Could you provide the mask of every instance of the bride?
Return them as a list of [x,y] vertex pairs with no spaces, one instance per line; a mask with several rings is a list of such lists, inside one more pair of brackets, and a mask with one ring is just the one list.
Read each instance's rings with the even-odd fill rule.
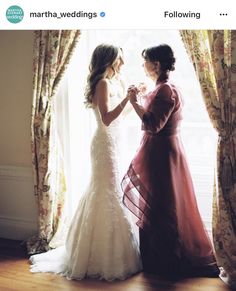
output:
[[141,263],[138,245],[133,230],[121,201],[121,193],[118,166],[119,132],[120,116],[128,101],[127,97],[123,98],[124,92],[124,87],[119,77],[120,68],[123,64],[122,52],[120,48],[110,45],[101,44],[94,50],[89,68],[90,72],[85,93],[87,106],[93,108],[97,123],[97,128],[93,137],[90,150],[91,154],[92,168],[91,180],[88,188],[80,201],[69,229],[65,246],[45,253],[31,256],[31,272],[49,272],[60,273],[72,279],[81,279],[88,277],[103,279],[110,281],[117,279],[125,279],[141,270]]

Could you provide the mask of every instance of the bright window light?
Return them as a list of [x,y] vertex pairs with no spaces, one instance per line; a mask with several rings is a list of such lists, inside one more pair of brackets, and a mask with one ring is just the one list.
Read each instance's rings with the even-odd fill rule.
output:
[[[62,86],[66,88],[65,82],[68,87],[64,98],[68,98],[68,108],[64,108],[70,118],[66,118],[67,137],[62,139],[69,151],[67,151],[68,167],[67,171],[70,179],[69,192],[69,200],[70,213],[73,213],[80,198],[82,196],[89,181],[90,173],[90,142],[96,125],[92,110],[84,107],[84,89],[88,72],[88,67],[92,52],[97,45],[103,43],[110,43],[122,47],[124,52],[123,78],[127,86],[131,84],[137,84],[140,82],[146,82],[150,87],[150,81],[146,77],[143,70],[141,53],[144,48],[165,43],[169,44],[174,51],[176,58],[176,70],[171,73],[171,78],[180,89],[184,100],[184,118],[182,123],[181,134],[183,143],[190,168],[195,188],[199,209],[206,227],[209,232],[211,231],[211,222],[213,187],[217,135],[210,122],[207,114],[197,79],[193,67],[187,54],[178,31],[176,30],[90,30],[82,32],[81,38],[75,51],[67,73],[66,80]],[[121,175],[123,176],[139,144],[141,133],[141,123],[139,119],[135,114],[131,112],[124,119],[122,150],[120,159],[121,163]]]

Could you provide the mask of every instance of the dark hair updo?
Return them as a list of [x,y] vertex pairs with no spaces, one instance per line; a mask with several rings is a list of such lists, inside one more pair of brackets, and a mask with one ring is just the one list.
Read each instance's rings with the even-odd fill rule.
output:
[[169,45],[165,44],[161,44],[161,45],[153,47],[148,48],[143,50],[142,55],[144,59],[149,61],[152,62],[156,62],[156,61],[160,62],[161,70],[164,72],[169,71],[173,71],[175,70],[175,66],[174,66],[176,59],[175,59],[173,51]]

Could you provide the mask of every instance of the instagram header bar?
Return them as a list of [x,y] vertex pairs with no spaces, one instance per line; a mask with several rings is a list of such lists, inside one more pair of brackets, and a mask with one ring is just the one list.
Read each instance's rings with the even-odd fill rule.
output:
[[18,30],[25,29],[236,29],[236,12],[233,8],[233,1],[229,0],[225,6],[223,2],[219,3],[215,2],[214,5],[208,1],[204,2],[201,0],[196,3],[185,3],[182,1],[163,1],[163,4],[153,0],[138,1],[96,0],[89,0],[81,2],[71,2],[67,0],[63,3],[43,0],[38,2],[18,1],[15,3],[3,0],[0,4],[0,29]]

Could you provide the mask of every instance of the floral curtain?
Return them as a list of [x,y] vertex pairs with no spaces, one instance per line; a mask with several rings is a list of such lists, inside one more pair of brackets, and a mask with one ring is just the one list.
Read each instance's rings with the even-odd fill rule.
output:
[[63,168],[63,160],[54,128],[52,112],[52,99],[56,92],[58,85],[69,62],[73,51],[80,36],[80,31],[74,30],[43,30],[34,32],[34,49],[33,72],[34,76],[33,81],[33,98],[31,127],[32,145],[32,157],[34,177],[34,189],[37,200],[38,210],[38,235],[33,237],[27,241],[27,246],[29,254],[37,253],[45,251],[51,247],[55,247],[63,241],[63,237],[65,233],[64,224],[64,214],[63,210],[66,187]]
[[186,49],[193,63],[201,88],[206,107],[212,123],[218,134],[217,165],[216,182],[214,194],[213,217],[213,238],[218,264],[223,267],[222,279],[232,286],[236,281],[236,153],[236,53],[236,30],[205,30],[187,31],[185,30],[180,32]]

